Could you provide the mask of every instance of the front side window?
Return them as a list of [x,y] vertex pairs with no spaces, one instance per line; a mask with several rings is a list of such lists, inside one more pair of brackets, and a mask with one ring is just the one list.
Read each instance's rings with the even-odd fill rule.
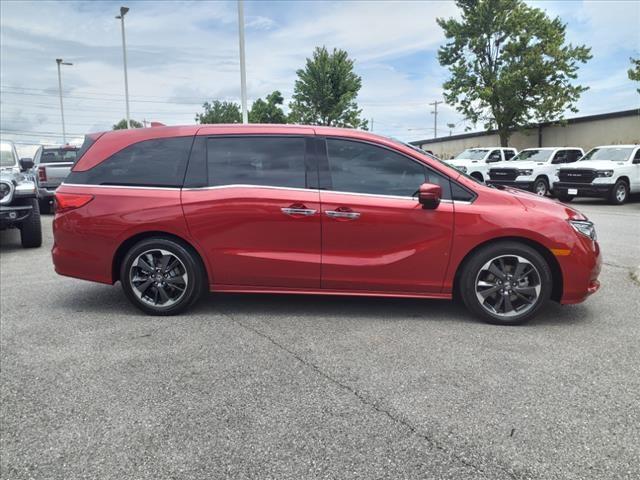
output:
[[[81,172],[71,172],[65,183],[100,185],[144,186],[151,187],[182,187],[187,160],[193,139],[193,137],[176,137],[143,141],[129,146],[118,152],[89,170]],[[43,154],[42,162],[46,161]]]
[[506,160],[510,160],[515,156],[515,152],[512,150],[505,150],[504,152],[505,158]]
[[333,190],[338,191],[382,195],[411,197],[426,180],[425,167],[418,162],[384,148],[365,143],[355,141],[334,139],[327,139],[327,151],[332,182]]
[[501,161],[501,154],[499,150],[495,150],[491,152],[487,159],[487,162],[497,162]]
[[239,136],[231,137],[210,138],[207,143],[207,155],[209,186],[239,185],[248,185],[271,186],[295,188],[305,188],[307,184],[307,171],[305,160],[306,139],[302,137],[259,137]]

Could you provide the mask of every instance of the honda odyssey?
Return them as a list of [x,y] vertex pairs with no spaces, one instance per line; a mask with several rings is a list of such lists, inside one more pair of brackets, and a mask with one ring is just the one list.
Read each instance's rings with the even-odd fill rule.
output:
[[56,192],[53,259],[58,274],[109,284],[119,281],[129,301],[148,314],[169,315],[184,311],[207,291],[350,295],[447,299],[459,297],[474,315],[494,324],[519,324],[533,317],[550,298],[562,304],[578,303],[597,290],[601,256],[593,224],[582,214],[566,205],[516,189],[488,187],[410,145],[361,131],[323,127],[280,125],[200,125],[112,131],[87,136],[69,176]]

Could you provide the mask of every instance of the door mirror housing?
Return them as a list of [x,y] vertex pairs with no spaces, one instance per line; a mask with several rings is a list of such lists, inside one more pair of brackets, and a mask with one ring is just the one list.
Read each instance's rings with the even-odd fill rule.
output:
[[19,164],[21,171],[26,171],[32,169],[34,165],[33,159],[29,158],[22,158],[19,160]]
[[418,198],[419,202],[424,209],[436,209],[439,205],[441,200],[442,194],[442,190],[441,186],[435,184],[425,183],[420,186],[418,193]]

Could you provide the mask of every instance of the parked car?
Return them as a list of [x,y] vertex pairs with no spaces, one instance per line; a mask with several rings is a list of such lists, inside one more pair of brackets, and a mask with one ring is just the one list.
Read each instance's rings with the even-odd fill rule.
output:
[[510,186],[533,192],[541,196],[546,196],[549,192],[559,164],[571,163],[576,161],[583,156],[584,152],[581,148],[574,147],[552,148],[531,148],[522,150],[509,163],[498,163],[489,169],[487,184],[496,185]]
[[516,148],[471,148],[464,151],[451,160],[446,161],[459,170],[475,178],[481,182],[485,182],[488,177],[489,164],[507,161],[511,160],[517,153]]
[[568,202],[577,197],[606,197],[610,203],[618,205],[626,202],[632,193],[640,193],[640,145],[612,145],[610,146],[600,146],[592,149],[577,162],[559,169],[553,187],[554,192],[561,201]]
[[0,230],[11,228],[19,228],[22,246],[26,248],[40,247],[42,242],[40,215],[38,205],[36,188],[30,171],[34,163],[29,159],[18,160],[17,152],[13,143],[2,141],[0,145]]
[[50,213],[53,206],[54,193],[56,189],[69,174],[72,166],[75,161],[79,147],[70,145],[65,145],[61,146],[43,146],[39,147],[34,156],[34,160],[40,209],[42,213]]
[[119,280],[129,301],[148,314],[167,315],[184,311],[206,291],[351,295],[451,299],[456,292],[472,312],[489,322],[514,325],[530,319],[550,298],[565,304],[578,303],[597,290],[601,258],[593,224],[584,215],[563,204],[516,190],[504,191],[486,186],[407,144],[357,130],[302,126],[233,125],[221,126],[200,125],[114,131],[87,137],[76,165],[56,193],[53,259],[58,274],[111,284]]

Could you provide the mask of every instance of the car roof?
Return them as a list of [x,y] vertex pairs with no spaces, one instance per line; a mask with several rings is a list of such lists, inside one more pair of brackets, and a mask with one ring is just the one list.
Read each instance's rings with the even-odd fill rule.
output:
[[624,144],[620,145],[600,145],[592,148],[635,148],[640,146],[640,145],[636,144]]
[[562,149],[576,149],[578,150],[582,148],[580,147],[564,146],[566,147],[532,147],[521,150],[521,152],[528,150],[548,150],[550,151]]

